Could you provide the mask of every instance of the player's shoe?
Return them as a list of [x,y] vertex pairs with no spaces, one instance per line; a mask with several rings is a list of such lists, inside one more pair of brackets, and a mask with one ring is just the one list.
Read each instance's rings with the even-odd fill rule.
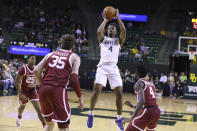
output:
[[118,119],[120,120],[115,120],[116,125],[118,126],[121,131],[124,131],[124,128],[122,124],[122,119]]
[[93,124],[93,115],[89,115],[88,118],[87,122],[87,126],[88,128],[92,128]]
[[21,126],[21,119],[17,118],[16,123],[16,124],[18,127]]

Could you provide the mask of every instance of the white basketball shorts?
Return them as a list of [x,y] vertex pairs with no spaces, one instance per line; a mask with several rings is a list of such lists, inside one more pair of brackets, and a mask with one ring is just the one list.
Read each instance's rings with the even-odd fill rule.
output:
[[123,86],[121,77],[119,71],[118,67],[116,66],[102,65],[104,66],[101,66],[97,68],[95,81],[94,83],[100,84],[104,87],[106,87],[107,82],[107,78],[108,79],[111,89],[115,89],[117,87]]

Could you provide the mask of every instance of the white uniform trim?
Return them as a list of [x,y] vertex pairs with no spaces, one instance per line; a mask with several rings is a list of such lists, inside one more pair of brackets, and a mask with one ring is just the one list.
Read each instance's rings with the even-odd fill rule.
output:
[[33,70],[30,70],[27,64],[25,65],[26,67],[29,71],[29,72],[33,73]]
[[66,89],[64,87],[63,94],[63,98],[64,108],[68,117],[67,118],[65,121],[58,120],[54,119],[52,119],[52,121],[57,122],[63,123],[68,121],[70,118],[70,113],[68,113],[68,111],[66,107],[65,96],[65,91]]
[[29,100],[30,102],[33,101],[38,101],[40,99],[33,99]]
[[43,117],[47,117],[52,115],[53,113],[54,112],[51,113],[46,115],[42,114]]
[[27,75],[26,74],[26,69],[25,65],[23,65],[25,72],[23,76]]
[[135,120],[132,121],[132,125],[136,128],[141,131],[142,131],[144,130],[140,128],[134,124],[134,121],[137,119],[141,118],[145,113],[147,109],[145,109],[141,115],[133,119]]
[[154,131],[156,127],[152,129],[151,129],[147,127],[148,130],[153,130]]

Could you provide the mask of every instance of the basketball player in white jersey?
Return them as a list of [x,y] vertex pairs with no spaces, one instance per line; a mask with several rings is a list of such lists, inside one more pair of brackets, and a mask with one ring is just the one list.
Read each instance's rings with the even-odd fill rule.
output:
[[90,109],[87,124],[88,128],[92,128],[93,124],[93,118],[94,114],[93,111],[99,95],[103,87],[105,87],[108,79],[111,89],[115,91],[114,92],[116,96],[117,118],[116,123],[120,129],[121,131],[125,130],[121,123],[122,121],[122,94],[123,86],[121,77],[117,65],[119,53],[119,51],[125,40],[126,36],[126,32],[125,27],[119,16],[119,12],[117,8],[116,13],[116,18],[120,28],[120,37],[116,39],[117,31],[117,27],[113,24],[109,24],[109,25],[107,29],[107,36],[104,35],[104,29],[106,24],[109,20],[105,18],[99,27],[97,31],[97,35],[100,46],[100,56],[101,56],[99,64],[97,66],[96,78],[94,84],[94,91],[91,98]]

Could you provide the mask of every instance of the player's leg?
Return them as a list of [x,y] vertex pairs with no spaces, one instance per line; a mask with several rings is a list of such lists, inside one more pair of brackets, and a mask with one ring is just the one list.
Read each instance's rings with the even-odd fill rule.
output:
[[44,118],[46,122],[46,125],[44,127],[44,131],[53,131],[54,126],[54,122],[52,122],[53,114],[53,105],[52,105],[50,100],[52,96],[51,93],[52,92],[50,87],[41,86],[39,89],[39,98],[41,110],[42,115]]
[[69,128],[64,128],[66,129],[59,129],[59,131],[69,131]]
[[31,105],[33,105],[35,110],[36,110],[38,117],[41,122],[43,126],[43,128],[46,124],[46,123],[43,116],[42,117],[40,105],[38,100],[34,100],[30,102],[33,104]]
[[22,114],[26,106],[26,104],[20,104],[18,108],[18,117],[16,121],[16,125],[19,126],[21,125]]
[[94,83],[94,90],[91,97],[90,102],[90,111],[93,111],[97,101],[99,95],[101,91],[103,86],[100,84]]
[[157,123],[160,117],[160,109],[158,108],[156,109],[151,109],[152,114],[151,112],[152,116],[151,114],[152,119],[150,119],[150,121],[147,125],[146,131],[154,131],[157,126]]
[[22,93],[25,95],[27,99],[22,99],[20,95],[18,96],[19,102],[20,106],[19,104],[18,111],[18,117],[16,121],[16,125],[19,126],[21,125],[22,114],[26,106],[26,103],[28,103],[28,95],[24,92]]
[[46,126],[44,127],[44,131],[53,131],[54,126],[54,122],[52,121],[48,122],[46,122]]
[[54,108],[53,112],[54,114],[53,121],[56,121],[59,129],[61,131],[67,131],[69,130],[69,126],[70,122],[71,112],[68,100],[68,92],[65,88],[59,87],[54,87],[53,93],[53,97],[52,102]]
[[107,78],[106,74],[103,74],[104,71],[103,70],[101,67],[98,67],[95,80],[94,85],[94,90],[90,100],[90,107],[89,114],[88,118],[87,123],[88,128],[92,128],[93,124],[94,111],[93,113],[93,111],[97,101],[99,95],[103,87],[105,87],[107,82]]
[[122,115],[122,93],[123,87],[119,86],[120,87],[116,87],[114,90],[114,92],[116,96],[116,103],[117,111],[117,115]]
[[109,84],[110,82],[111,89],[113,89],[116,96],[116,100],[117,114],[117,120],[115,121],[118,126],[121,130],[124,130],[124,127],[122,125],[122,95],[123,89],[122,84],[123,86],[122,81],[122,80],[119,73],[115,74],[112,74],[108,76]]
[[40,102],[39,104],[39,99],[36,89],[29,91],[28,95],[29,93],[29,100],[32,104],[33,105],[35,110],[37,113],[38,117],[41,122],[43,126],[43,128],[46,124],[46,123],[41,113]]

